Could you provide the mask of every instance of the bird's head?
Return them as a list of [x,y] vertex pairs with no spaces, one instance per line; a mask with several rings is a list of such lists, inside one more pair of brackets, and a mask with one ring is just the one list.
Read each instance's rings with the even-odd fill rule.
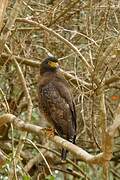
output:
[[46,59],[41,62],[40,67],[40,74],[42,75],[47,72],[56,72],[59,68],[59,63],[57,58],[55,57],[47,57]]

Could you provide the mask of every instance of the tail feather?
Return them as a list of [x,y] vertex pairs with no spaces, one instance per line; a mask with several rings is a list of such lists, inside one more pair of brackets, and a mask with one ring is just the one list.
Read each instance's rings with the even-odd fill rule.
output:
[[63,148],[62,150],[61,157],[62,160],[65,161],[67,156],[68,150],[67,150]]
[[[68,150],[67,150],[63,148],[61,154],[61,160],[65,161],[67,156]],[[72,140],[70,138],[69,141],[74,144],[75,144],[76,135],[75,134]]]

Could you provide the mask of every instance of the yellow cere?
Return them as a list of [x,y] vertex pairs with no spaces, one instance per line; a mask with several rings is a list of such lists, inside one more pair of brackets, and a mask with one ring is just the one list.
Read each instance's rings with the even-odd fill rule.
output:
[[49,63],[48,61],[49,66],[55,68],[59,66],[60,65],[56,62],[54,62],[50,61]]

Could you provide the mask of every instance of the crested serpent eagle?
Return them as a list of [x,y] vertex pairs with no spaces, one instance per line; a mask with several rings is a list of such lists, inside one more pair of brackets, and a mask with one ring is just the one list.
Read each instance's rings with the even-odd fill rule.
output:
[[[70,92],[69,85],[60,71],[60,68],[59,63],[57,58],[53,57],[47,57],[40,65],[40,72],[39,87],[38,91],[39,105],[40,112],[42,112],[46,119],[57,132],[59,136],[73,143],[75,143],[76,133],[76,115],[75,106]],[[62,148],[62,152],[61,156],[62,160],[66,160],[67,150]]]

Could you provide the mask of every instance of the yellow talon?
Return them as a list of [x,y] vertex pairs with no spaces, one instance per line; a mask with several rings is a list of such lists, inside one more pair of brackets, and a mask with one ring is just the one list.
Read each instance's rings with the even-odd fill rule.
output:
[[44,128],[43,131],[45,132],[46,136],[50,138],[51,136],[52,138],[55,134],[55,129],[51,128]]

